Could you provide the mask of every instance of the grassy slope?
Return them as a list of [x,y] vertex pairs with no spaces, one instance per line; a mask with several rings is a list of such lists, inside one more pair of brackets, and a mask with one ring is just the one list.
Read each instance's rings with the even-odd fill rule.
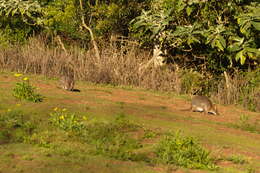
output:
[[[159,131],[178,130],[182,130],[185,135],[190,135],[198,138],[204,146],[210,149],[215,156],[220,157],[228,157],[234,155],[238,155],[248,160],[247,164],[240,165],[225,161],[218,163],[221,167],[220,172],[246,172],[249,168],[253,168],[256,172],[260,168],[258,164],[260,161],[260,134],[252,133],[228,127],[228,123],[235,123],[241,114],[246,114],[255,119],[259,119],[259,115],[232,107],[221,106],[221,110],[223,114],[219,117],[207,116],[197,113],[183,112],[179,110],[189,107],[188,102],[169,93],[161,93],[128,88],[95,85],[82,82],[77,82],[77,87],[82,92],[68,92],[58,89],[56,86],[57,81],[44,78],[40,76],[30,76],[32,83],[39,88],[37,91],[46,97],[42,103],[20,102],[13,98],[11,92],[12,88],[15,84],[16,80],[10,73],[2,73],[0,76],[0,111],[5,111],[8,109],[20,109],[32,118],[39,122],[38,126],[43,132],[49,130],[48,125],[46,121],[54,107],[64,107],[79,114],[88,116],[90,120],[100,119],[103,120],[112,120],[118,114],[123,112],[130,119],[148,128],[159,129]],[[79,149],[81,146],[75,142],[71,143],[57,137],[52,141],[62,147],[58,150],[53,151],[39,146],[24,144],[4,144],[0,145],[0,172],[47,172],[86,172],[166,172],[167,166],[157,166],[153,167],[141,162],[125,162],[98,156],[87,155]],[[181,168],[177,171],[184,172],[203,172],[205,171],[191,170]]]

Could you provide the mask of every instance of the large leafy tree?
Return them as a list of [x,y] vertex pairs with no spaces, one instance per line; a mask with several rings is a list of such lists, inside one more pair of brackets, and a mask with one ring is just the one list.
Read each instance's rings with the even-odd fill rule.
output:
[[[191,65],[203,63],[207,65],[208,69],[217,72],[221,72],[227,68],[237,66],[242,66],[249,65],[255,67],[259,67],[260,49],[259,37],[260,31],[260,3],[257,1],[250,2],[241,0],[213,0],[209,1],[205,0],[154,0],[151,10],[145,11],[139,16],[132,21],[132,27],[135,37],[139,38],[143,45],[150,45],[150,43],[159,44],[163,49],[167,49],[169,53],[175,57],[186,57],[178,61],[184,61]],[[177,61],[178,59],[172,57],[172,60]]]
[[4,42],[8,43],[13,42],[22,41],[28,36],[40,31],[42,29],[38,26],[40,26],[42,21],[41,22],[42,9],[39,3],[35,1],[30,1],[10,0],[0,0],[0,38],[3,44]]
[[1,32],[6,32],[6,28],[9,27],[12,32],[16,30],[24,31],[24,28],[28,28],[26,33],[21,36],[24,40],[33,33],[43,31],[47,31],[52,34],[63,36],[69,40],[73,39],[79,41],[89,39],[89,33],[82,28],[82,15],[86,23],[92,29],[94,34],[99,36],[102,38],[106,38],[108,34],[114,32],[123,35],[128,35],[128,29],[129,21],[140,14],[142,9],[148,7],[150,0],[98,0],[82,1],[82,9],[80,6],[80,0],[0,0],[0,18],[1,22],[0,29]]

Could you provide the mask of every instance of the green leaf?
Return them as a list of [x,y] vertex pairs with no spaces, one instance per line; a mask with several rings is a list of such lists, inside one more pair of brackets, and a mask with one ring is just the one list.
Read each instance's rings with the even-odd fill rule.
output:
[[256,60],[258,56],[259,58],[260,56],[260,50],[255,48],[246,47],[244,50],[245,50],[247,55],[248,55],[249,58]]
[[252,21],[252,24],[255,29],[259,31],[260,31],[260,22],[256,22]]
[[251,23],[249,22],[245,23],[240,29],[241,33],[246,34],[244,35],[248,35],[250,31],[249,30],[250,26],[251,28]]
[[247,52],[248,57],[251,59],[256,59],[256,56],[251,52]]
[[241,50],[241,51],[237,53],[235,58],[237,62],[239,60],[240,60],[240,64],[243,65],[245,63],[246,57],[245,55],[244,57],[244,50]]
[[244,41],[244,37],[232,36],[229,38],[229,40],[237,42],[235,43],[237,44],[242,45],[242,44]]
[[191,37],[188,37],[187,41],[188,45],[191,45],[193,43],[197,43],[195,42],[200,43],[200,39],[199,41],[196,37],[193,36],[189,36]]
[[19,9],[22,16],[24,15],[25,11],[25,9],[21,8]]
[[257,54],[260,53],[260,50],[259,50],[255,48],[246,47],[245,50],[249,52]]
[[223,49],[227,48],[226,47],[226,41],[223,36],[219,35],[218,37],[218,41],[219,40],[221,44]]
[[235,43],[233,44],[228,46],[227,49],[229,52],[236,52],[242,49],[241,48],[241,47],[239,43]]
[[248,22],[247,18],[241,17],[240,16],[237,20],[238,24],[241,25],[245,25],[246,22]]
[[[206,45],[207,44],[211,43],[212,45],[212,40],[214,40],[214,36],[216,35],[212,34],[210,36],[209,34],[206,41]],[[214,47],[213,45],[212,47]]]
[[193,8],[190,6],[189,5],[186,9],[186,12],[189,17],[190,15],[193,11]]
[[215,45],[219,50],[224,51],[224,47],[222,45],[219,40],[215,40]]
[[10,16],[8,15],[12,12],[13,8],[8,8],[10,9],[6,10],[6,14],[4,15],[8,16]]
[[243,50],[240,51],[236,54],[235,59],[237,61],[240,59],[243,54]]
[[224,38],[220,35],[217,35],[216,37],[211,44],[213,48],[216,47],[218,48],[218,50],[224,51],[224,50],[226,47],[226,42]]
[[243,54],[240,58],[240,64],[243,65],[244,65],[246,58]]
[[13,17],[16,13],[18,9],[19,8],[17,8],[12,11],[12,15]]

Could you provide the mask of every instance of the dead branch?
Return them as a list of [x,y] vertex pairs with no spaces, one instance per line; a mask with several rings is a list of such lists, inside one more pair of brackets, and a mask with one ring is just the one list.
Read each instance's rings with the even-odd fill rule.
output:
[[[100,60],[101,60],[100,56],[100,52],[98,48],[97,44],[95,40],[94,35],[91,28],[87,26],[85,22],[84,16],[82,13],[81,18],[82,25],[90,34],[91,40],[93,44],[96,58],[97,58],[98,62],[98,64],[100,64]],[[82,0],[79,0],[80,4],[81,11],[83,12],[83,5]]]

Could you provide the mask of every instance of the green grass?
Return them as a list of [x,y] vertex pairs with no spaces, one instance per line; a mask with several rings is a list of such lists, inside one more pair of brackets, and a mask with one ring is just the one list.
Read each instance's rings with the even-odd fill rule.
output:
[[230,161],[236,164],[244,164],[248,162],[243,156],[239,155],[233,155],[231,156],[226,158],[226,160]]
[[[36,103],[18,100],[12,96],[12,89],[17,82],[15,77],[8,73],[0,74],[0,172],[67,172],[132,172],[166,172],[172,170],[179,170],[183,172],[192,172],[192,169],[197,169],[201,172],[251,172],[258,169],[259,160],[243,153],[260,154],[260,147],[259,134],[255,133],[251,136],[246,133],[240,133],[241,129],[230,127],[231,131],[226,133],[227,124],[190,116],[185,116],[162,103],[174,103],[174,99],[182,99],[173,94],[151,91],[129,87],[121,87],[98,85],[82,82],[77,83],[76,87],[82,92],[69,92],[58,89],[54,79],[49,80],[41,76],[29,76],[31,84],[39,88],[37,92],[45,97],[43,102]],[[216,157],[231,163],[227,166],[220,165],[218,169],[212,169],[218,166]],[[223,149],[231,149],[239,153],[224,155]],[[169,131],[176,132],[182,130],[182,135],[167,135]],[[118,93],[124,94],[120,98]]]
[[242,114],[244,115],[240,115],[240,118],[238,122],[230,124],[228,124],[229,126],[235,128],[239,129],[253,133],[257,133],[260,134],[260,124],[259,120],[255,120],[254,122],[250,121],[250,120],[249,116]]

